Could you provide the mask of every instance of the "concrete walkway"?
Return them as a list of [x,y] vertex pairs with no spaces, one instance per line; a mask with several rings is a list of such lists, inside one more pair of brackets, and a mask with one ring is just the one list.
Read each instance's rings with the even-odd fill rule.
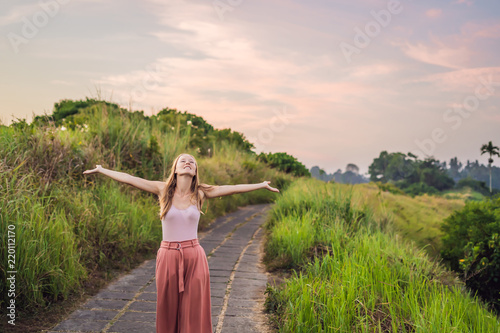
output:
[[[265,317],[262,312],[265,290],[268,277],[261,264],[261,244],[263,231],[261,225],[265,222],[266,214],[271,204],[261,204],[244,207],[217,219],[207,231],[199,234],[200,243],[207,254],[210,271],[212,312],[213,333],[236,332],[240,333],[255,332],[267,332]],[[155,333],[156,303],[155,258],[145,262],[140,266],[111,284],[89,300],[67,318],[50,330],[43,332],[100,332]]]

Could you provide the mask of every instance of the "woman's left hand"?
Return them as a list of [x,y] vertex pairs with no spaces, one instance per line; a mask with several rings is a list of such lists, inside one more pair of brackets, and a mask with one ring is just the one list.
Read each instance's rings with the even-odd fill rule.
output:
[[279,189],[271,187],[272,186],[269,186],[270,181],[264,181],[263,184],[265,185],[264,188],[274,192],[278,192],[278,193],[280,192]]

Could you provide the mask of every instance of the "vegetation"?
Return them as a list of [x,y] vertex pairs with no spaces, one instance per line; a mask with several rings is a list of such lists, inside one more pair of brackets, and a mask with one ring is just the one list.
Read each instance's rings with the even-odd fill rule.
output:
[[460,179],[456,185],[456,189],[460,189],[468,187],[475,191],[476,191],[485,196],[489,195],[489,192],[485,182],[475,180],[469,177],[461,179]]
[[304,176],[310,177],[311,175],[307,168],[294,157],[288,154],[283,152],[277,153],[267,153],[269,154],[261,153],[258,156],[259,160],[268,164],[272,168],[276,168],[281,171],[292,174],[299,177]]
[[354,207],[360,207],[367,204],[372,210],[375,218],[379,220],[386,220],[398,234],[409,240],[414,241],[416,246],[423,249],[432,257],[439,258],[442,246],[441,241],[443,233],[440,227],[444,219],[452,214],[455,210],[460,209],[465,205],[464,201],[473,196],[473,192],[468,189],[464,189],[460,192],[454,192],[449,198],[442,196],[433,196],[425,194],[414,196],[406,195],[401,189],[390,183],[372,182],[368,184],[359,184],[352,186],[345,184],[337,184],[338,188],[352,191],[352,199]]
[[[97,165],[152,180],[166,180],[172,160],[183,151],[197,157],[202,182],[213,184],[255,183],[269,180],[283,193],[271,213],[267,226],[266,262],[270,268],[288,271],[292,275],[281,287],[268,287],[266,304],[280,332],[345,331],[452,332],[491,332],[500,330],[498,318],[465,290],[466,285],[498,308],[500,201],[488,200],[472,203],[498,192],[485,184],[486,167],[468,162],[464,170],[456,158],[450,161],[450,168],[431,157],[422,161],[412,154],[382,152],[370,166],[371,183],[352,185],[316,181],[298,159],[285,153],[256,154],[244,135],[229,129],[217,130],[199,116],[167,108],[148,118],[142,111],[130,112],[108,102],[88,99],[81,101],[63,100],[56,104],[52,115],[37,116],[30,125],[24,120],[0,128],[0,235],[6,239],[7,231],[14,228],[16,243],[17,296],[16,305],[20,315],[43,316],[43,311],[77,293],[100,272],[110,279],[113,270],[127,270],[155,252],[161,239],[161,225],[158,221],[159,208],[156,197],[105,177],[85,177],[82,172]],[[209,201],[207,214],[201,216],[200,229],[208,226],[214,218],[245,204],[272,202],[276,196],[267,191],[256,191]],[[440,253],[466,282],[461,282],[434,260]],[[0,278],[6,281],[7,247],[0,247]],[[489,161],[490,182],[500,181],[500,172]],[[4,313],[8,286],[2,283],[0,305]],[[496,147],[489,145],[481,149],[493,156]],[[358,173],[347,169],[350,179]],[[324,170],[318,169],[319,176],[326,177]]]
[[492,178],[491,165],[493,161],[492,157],[496,155],[500,157],[499,148],[500,147],[494,146],[490,140],[488,144],[484,144],[481,148],[481,155],[486,153],[489,154],[488,164],[489,174],[489,185],[490,193],[492,193]]
[[[479,189],[481,183],[487,176],[486,167],[480,165],[477,161],[474,163],[467,163],[467,166],[462,169],[462,164],[455,158],[450,160],[450,167],[447,168],[446,162],[440,162],[432,157],[428,157],[423,160],[419,160],[418,157],[410,153],[407,155],[403,153],[387,153],[387,151],[382,151],[369,167],[370,180],[384,183],[391,183],[395,185],[406,193],[413,196],[425,193],[439,195],[452,189],[461,189],[467,181],[469,185],[473,185],[474,189],[486,195],[483,190]],[[492,171],[496,172],[500,175],[500,168],[491,167],[492,160],[490,156],[490,181]],[[491,189],[490,194],[500,193],[500,181],[499,179],[498,189]],[[484,146],[483,148],[485,152],[489,152],[488,147]],[[478,182],[477,184],[472,184],[471,180]],[[494,149],[492,154],[496,154]]]
[[417,195],[421,193],[436,193],[453,187],[455,182],[446,172],[446,166],[438,161],[431,157],[421,161],[414,155],[410,153],[408,155],[401,153],[388,153],[384,150],[372,163],[369,167],[370,181],[379,181],[384,182],[392,181],[405,192],[411,195]]
[[444,221],[442,228],[444,232],[443,241],[442,257],[447,261],[452,269],[460,273],[467,286],[490,303],[496,310],[500,310],[500,196],[495,199],[486,199],[481,202],[468,202],[462,209],[455,212]]
[[[292,176],[269,167],[248,150],[250,146],[239,133],[228,130],[214,130],[199,117],[169,109],[162,110],[157,116],[146,117],[140,112],[129,112],[107,102],[87,100],[83,101],[62,101],[56,104],[54,115],[39,117],[29,125],[23,120],[0,128],[0,236],[5,240],[9,228],[15,228],[16,249],[16,308],[20,317],[40,316],[51,306],[83,290],[83,286],[101,271],[108,280],[113,270],[127,270],[148,257],[153,257],[161,239],[161,228],[157,198],[152,194],[144,192],[106,177],[88,177],[81,173],[100,164],[104,167],[152,180],[165,180],[172,162],[180,152],[187,152],[197,157],[201,182],[212,184],[257,183],[267,179],[280,189],[292,181]],[[201,216],[200,228],[206,227],[216,217],[245,204],[273,202],[275,195],[268,191],[255,191],[208,201],[203,208],[206,214]],[[6,281],[7,247],[0,247],[0,280]],[[2,312],[6,311],[7,284],[0,284],[0,304]]]
[[353,184],[367,183],[370,181],[360,173],[359,175],[359,168],[356,164],[348,163],[344,173],[340,168],[335,172],[331,174],[326,173],[323,169],[321,169],[317,166],[313,166],[310,170],[312,177],[322,180],[326,182],[333,182]]
[[423,250],[419,250],[391,233],[389,220],[377,218],[367,204],[356,207],[353,203],[353,192],[336,184],[328,184],[312,179],[300,179],[292,184],[276,203],[267,223],[268,239],[266,246],[266,260],[270,268],[291,270],[291,277],[278,287],[269,286],[267,290],[266,309],[272,313],[277,331],[282,332],[443,332],[497,332],[500,328],[500,323],[495,315],[487,311],[480,301],[468,294],[459,281],[451,277],[448,271],[427,256]]
[[462,179],[467,178],[471,178],[475,180],[484,182],[489,184],[489,175],[491,170],[492,180],[492,190],[493,194],[500,189],[500,167],[492,166],[489,168],[484,165],[479,163],[478,160],[472,161],[467,160],[467,162],[464,166],[456,157],[451,159],[449,164],[448,173],[456,182]]

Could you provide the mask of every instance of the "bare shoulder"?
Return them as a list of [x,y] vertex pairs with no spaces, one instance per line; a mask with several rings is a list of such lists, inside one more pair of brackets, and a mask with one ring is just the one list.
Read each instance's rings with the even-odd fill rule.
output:
[[[214,195],[215,191],[220,187],[216,185],[203,184],[203,188],[206,190],[204,191],[200,189],[198,190],[201,192],[200,194],[203,200],[215,197],[217,195]],[[208,192],[205,192],[206,191]]]
[[199,195],[200,198],[202,202],[206,199],[206,197],[204,191],[200,189],[198,189]]
[[156,185],[157,185],[158,189],[158,196],[160,197],[164,195],[167,189],[166,182],[158,181]]

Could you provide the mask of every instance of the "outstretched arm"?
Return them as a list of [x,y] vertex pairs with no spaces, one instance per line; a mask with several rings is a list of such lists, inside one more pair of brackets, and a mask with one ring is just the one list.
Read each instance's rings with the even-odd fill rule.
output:
[[95,169],[91,170],[87,170],[82,173],[85,174],[89,174],[100,173],[120,182],[128,184],[145,191],[159,195],[160,191],[162,187],[166,183],[159,181],[152,181],[133,176],[124,172],[120,172],[103,168],[101,165],[97,165]]
[[266,181],[256,184],[248,184],[228,185],[214,186],[213,190],[206,193],[208,198],[220,197],[223,196],[241,193],[248,192],[260,189],[267,189],[274,192],[279,192],[279,189],[269,186],[270,181]]

